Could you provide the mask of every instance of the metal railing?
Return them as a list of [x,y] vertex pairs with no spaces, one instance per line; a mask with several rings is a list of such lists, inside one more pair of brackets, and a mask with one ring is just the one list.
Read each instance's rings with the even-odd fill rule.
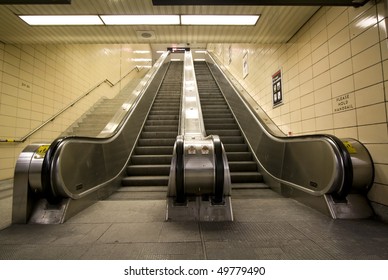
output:
[[21,143],[25,142],[28,138],[34,134],[49,123],[53,121],[59,116],[72,107],[84,98],[101,86],[101,85],[106,84],[110,86],[111,88],[117,85],[118,84],[135,70],[138,72],[142,70],[142,69],[137,66],[132,69],[115,83],[113,83],[108,79],[106,79],[99,83],[84,94],[72,102],[52,116],[41,124],[19,139],[0,139],[0,143]]

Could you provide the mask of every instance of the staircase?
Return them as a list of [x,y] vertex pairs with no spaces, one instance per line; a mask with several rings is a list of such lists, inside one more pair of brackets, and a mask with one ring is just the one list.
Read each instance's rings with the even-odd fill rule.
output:
[[220,139],[224,146],[227,155],[231,177],[232,188],[236,189],[249,188],[269,188],[263,182],[263,178],[258,170],[258,166],[242,133],[231,111],[209,69],[206,62],[194,62],[196,76],[202,111],[206,131],[208,135],[219,135]]
[[183,62],[171,62],[145,123],[127,168],[127,176],[122,179],[122,187],[108,198],[111,200],[136,199],[165,198],[167,189],[174,144],[178,134],[178,130],[180,110],[180,103],[182,87]]
[[126,100],[127,101],[132,92],[140,81],[140,79],[134,79],[117,95],[111,99],[105,98],[101,98],[94,106],[72,125],[65,131],[59,137],[72,136],[77,136],[94,137],[98,136],[120,108]]

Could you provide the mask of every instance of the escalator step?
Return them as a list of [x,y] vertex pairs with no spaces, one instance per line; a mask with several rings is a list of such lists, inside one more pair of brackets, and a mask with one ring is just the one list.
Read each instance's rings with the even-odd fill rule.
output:
[[231,172],[246,172],[250,171],[253,172],[257,171],[257,166],[256,162],[252,161],[237,161],[235,162],[229,162],[229,167]]
[[248,152],[249,150],[249,149],[247,144],[225,144],[224,142],[224,148],[227,153],[230,152]]
[[145,139],[154,138],[173,138],[175,139],[177,135],[177,132],[142,132],[141,134],[141,138]]
[[127,167],[127,175],[132,176],[160,176],[169,176],[170,169],[170,165],[165,164],[167,165],[131,165]]
[[231,172],[231,179],[232,183],[237,183],[256,182],[262,182],[263,180],[263,179],[262,175],[258,172]]
[[172,155],[173,153],[173,147],[171,146],[137,146],[135,149],[135,154],[138,155]]
[[208,135],[219,135],[220,137],[225,136],[240,136],[241,134],[240,130],[222,130],[216,129],[218,130],[206,130]]
[[138,145],[143,146],[173,146],[175,142],[176,138],[156,138],[152,139],[139,139],[138,141]]
[[228,161],[250,161],[252,160],[252,156],[251,152],[226,152]]
[[171,132],[178,131],[178,126],[161,125],[155,126],[146,125],[145,127],[144,125],[143,131],[148,132],[159,132],[157,131],[163,132],[161,131],[167,132]]
[[131,177],[126,177],[122,179],[122,184],[125,186],[167,186],[168,184],[169,176],[129,176]]

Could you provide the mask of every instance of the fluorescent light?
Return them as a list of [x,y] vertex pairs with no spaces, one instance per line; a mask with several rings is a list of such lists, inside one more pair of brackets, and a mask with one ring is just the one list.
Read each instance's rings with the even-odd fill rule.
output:
[[181,15],[181,24],[184,25],[256,25],[260,15]]
[[260,17],[259,15],[180,15],[107,15],[31,15],[20,15],[19,17],[29,25],[104,25],[177,25],[255,25]]
[[104,25],[100,18],[96,15],[20,15],[19,17],[29,25]]
[[101,19],[103,20],[106,25],[180,25],[180,20],[179,15],[100,15]]

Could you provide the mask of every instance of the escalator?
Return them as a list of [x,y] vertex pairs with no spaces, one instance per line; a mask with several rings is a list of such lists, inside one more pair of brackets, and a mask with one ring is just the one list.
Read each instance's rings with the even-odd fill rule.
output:
[[362,143],[352,138],[339,138],[333,135],[325,134],[306,135],[291,137],[287,137],[276,125],[228,71],[213,55],[207,53],[201,61],[196,62],[197,79],[204,115],[205,126],[208,134],[218,134],[224,143],[228,157],[232,183],[235,188],[255,185],[259,186],[262,181],[273,190],[287,197],[293,198],[334,218],[363,218],[370,217],[373,213],[365,196],[373,183],[374,173],[373,162],[368,151]]
[[171,62],[164,79],[161,84],[136,145],[126,170],[126,175],[122,180],[122,187],[115,193],[110,196],[109,200],[134,198],[136,193],[138,198],[140,192],[147,193],[143,197],[149,198],[152,193],[164,198],[169,179],[170,167],[174,144],[178,131],[182,85],[183,62],[175,61]]
[[263,182],[263,177],[258,170],[258,166],[248,145],[231,111],[209,69],[206,62],[194,62],[194,65],[204,122],[206,131],[208,135],[219,135],[221,141],[224,145],[228,160],[231,177],[232,188],[268,188]]
[[169,179],[170,167],[174,144],[178,133],[183,66],[182,62],[171,61],[171,57],[167,51],[161,56],[131,95],[107,125],[117,128],[101,137],[67,136],[58,138],[51,143],[38,143],[27,146],[20,155],[15,168],[13,210],[13,223],[62,223],[99,200],[117,200],[139,198],[139,192],[142,199],[152,198],[153,192],[164,199]]
[[251,189],[270,188],[284,195],[294,198],[336,218],[360,218],[370,214],[365,194],[372,185],[374,173],[372,160],[366,148],[355,139],[340,139],[332,135],[307,135],[295,137],[287,137],[273,133],[265,117],[260,116],[211,57],[207,57],[205,62],[196,62],[193,68],[192,56],[186,53],[184,63],[172,61],[167,52],[155,63],[147,83],[143,84],[141,92],[135,92],[133,102],[123,104],[123,108],[129,108],[122,119],[117,120],[116,129],[112,134],[102,138],[72,136],[59,138],[49,144],[31,144],[22,152],[16,164],[14,182],[13,223],[61,223],[99,200],[116,200],[144,198],[165,198],[167,189],[169,217],[177,219],[195,215],[194,219],[210,221],[233,220],[230,189]]

